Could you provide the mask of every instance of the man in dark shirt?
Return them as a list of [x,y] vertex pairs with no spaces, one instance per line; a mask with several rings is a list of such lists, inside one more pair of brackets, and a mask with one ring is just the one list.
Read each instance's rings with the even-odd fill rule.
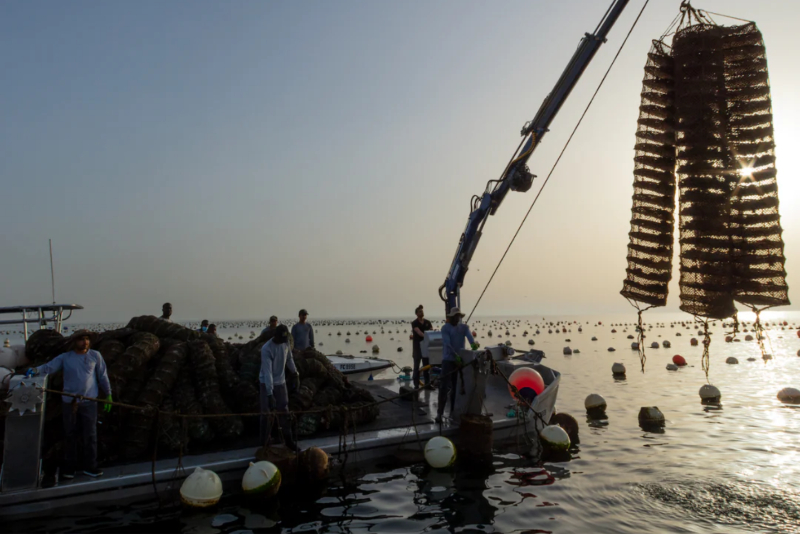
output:
[[171,318],[172,312],[173,311],[171,303],[168,302],[163,304],[162,309],[162,316],[159,318],[166,321],[172,322]]
[[[412,377],[414,386],[417,390],[420,386],[420,361],[424,366],[428,366],[429,362],[429,358],[423,358],[421,351],[421,343],[424,339],[424,332],[433,329],[431,322],[424,318],[424,313],[423,306],[419,305],[415,311],[417,318],[411,323],[413,340],[413,358],[414,364]],[[424,384],[426,389],[432,389],[430,382],[430,370],[424,370]]]

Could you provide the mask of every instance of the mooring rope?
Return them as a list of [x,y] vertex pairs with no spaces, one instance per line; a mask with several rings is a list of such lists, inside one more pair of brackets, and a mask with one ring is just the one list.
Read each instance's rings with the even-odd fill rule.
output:
[[645,0],[644,4],[619,48],[580,117],[555,162],[546,177],[517,229],[475,304],[466,321],[469,322],[501,265],[522,228],[546,185],[562,158],[565,152],[600,90],[624,47],[648,4],[650,0]]

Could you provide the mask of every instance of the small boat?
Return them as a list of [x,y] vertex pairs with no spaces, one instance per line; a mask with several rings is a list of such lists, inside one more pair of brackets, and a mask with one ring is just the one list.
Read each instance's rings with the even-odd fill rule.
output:
[[371,357],[357,357],[349,355],[327,355],[328,359],[334,366],[338,370],[351,379],[366,379],[369,375],[391,367],[395,364],[390,360],[382,359]]

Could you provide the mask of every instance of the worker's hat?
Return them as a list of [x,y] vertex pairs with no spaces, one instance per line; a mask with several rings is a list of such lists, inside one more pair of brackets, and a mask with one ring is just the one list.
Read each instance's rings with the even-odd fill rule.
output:
[[67,339],[70,344],[75,341],[84,337],[88,337],[92,345],[97,341],[99,334],[96,332],[85,329],[81,329],[76,331]]
[[461,310],[457,307],[452,307],[447,315],[448,319],[449,318],[457,315],[463,317],[466,315],[463,313],[459,311]]

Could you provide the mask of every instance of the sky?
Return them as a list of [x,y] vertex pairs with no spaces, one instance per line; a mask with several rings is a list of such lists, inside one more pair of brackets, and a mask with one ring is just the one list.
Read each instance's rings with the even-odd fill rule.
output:
[[[294,317],[302,306],[314,317],[403,317],[421,303],[432,317],[445,313],[438,295],[469,214],[470,198],[499,176],[519,142],[519,129],[532,117],[568,62],[584,33],[593,31],[611,1],[583,0],[285,2],[242,1],[33,2],[6,0],[0,4],[0,69],[4,75],[0,106],[0,306],[51,302],[48,238],[53,240],[56,301],[82,304],[79,321],[122,321],[139,314],[159,314],[162,302],[172,301],[178,320]],[[609,77],[478,308],[477,316],[635,312],[619,294],[625,273],[632,190],[633,149],[644,64],[651,40],[661,35],[678,12],[679,0],[651,0]],[[695,7],[757,21],[767,45],[776,133],[778,179],[792,311],[800,309],[794,267],[800,263],[799,154],[800,114],[797,26],[800,3],[782,1],[706,0]],[[644,1],[632,0],[528,164],[539,177],[528,194],[511,193],[487,225],[462,291],[462,308],[471,309]],[[679,306],[676,264],[667,312]]]

